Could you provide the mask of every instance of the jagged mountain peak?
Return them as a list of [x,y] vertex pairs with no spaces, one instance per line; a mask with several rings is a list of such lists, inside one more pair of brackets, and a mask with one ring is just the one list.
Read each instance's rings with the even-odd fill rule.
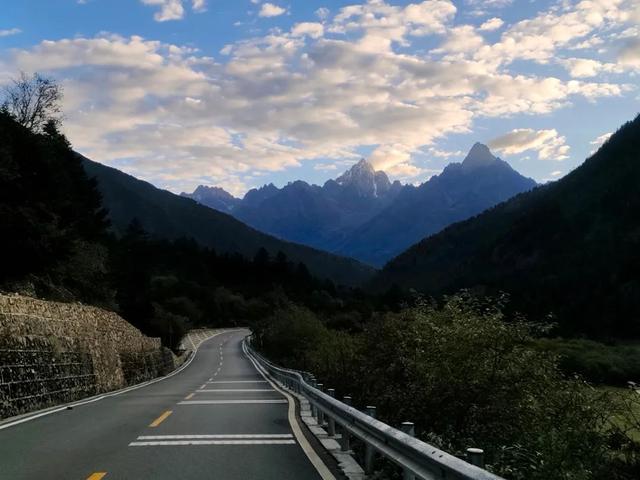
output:
[[391,187],[391,183],[386,174],[382,171],[376,171],[372,164],[367,160],[363,158],[335,180],[336,183],[344,187],[353,187],[361,197],[375,197],[383,195],[389,191]]
[[489,147],[484,144],[476,142],[472,147],[462,163],[463,168],[468,169],[492,165],[497,163],[499,159],[493,155]]
[[373,177],[375,174],[375,170],[371,163],[367,159],[362,158],[348,170],[336,179],[336,182],[340,184],[346,184],[351,182],[355,178],[363,177],[364,176],[369,177]]
[[232,195],[221,187],[200,185],[191,194],[183,192],[180,196],[192,199],[199,203],[220,211],[227,213],[229,213],[239,204],[240,200]]
[[[219,198],[230,199],[235,199],[235,197],[231,194],[222,188],[215,186],[211,186],[199,185],[190,196],[195,199],[198,196],[214,196]],[[187,196],[187,193],[182,193],[181,196]]]

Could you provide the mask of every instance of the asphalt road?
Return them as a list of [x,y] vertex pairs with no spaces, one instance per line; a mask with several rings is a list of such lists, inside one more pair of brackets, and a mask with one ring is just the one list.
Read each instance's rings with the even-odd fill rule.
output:
[[323,478],[310,459],[320,462],[306,442],[296,434],[297,423],[292,418],[288,400],[265,380],[242,352],[241,342],[246,332],[221,333],[202,344],[191,364],[178,374],[159,382],[135,390],[39,418],[0,430],[0,480],[59,480],[165,479],[268,480],[314,480]]

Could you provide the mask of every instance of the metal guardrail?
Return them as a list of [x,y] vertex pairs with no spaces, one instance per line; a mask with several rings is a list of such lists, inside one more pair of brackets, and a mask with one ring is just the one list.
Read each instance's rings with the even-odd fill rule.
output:
[[[337,400],[333,389],[328,389],[326,394],[310,373],[280,368],[253,350],[247,337],[244,343],[245,352],[264,370],[274,378],[283,386],[307,398],[311,405],[313,415],[320,425],[326,418],[329,437],[336,436],[336,424],[341,428],[341,450],[346,451],[350,450],[349,436],[353,436],[361,440],[365,446],[364,468],[366,473],[372,473],[374,452],[379,453],[402,468],[404,480],[420,479],[431,480],[505,480],[500,477],[413,437],[413,423],[405,422],[400,430],[375,419],[375,407],[367,407],[367,413],[363,413],[350,405],[351,397],[344,397],[344,402]],[[469,448],[468,453],[470,461],[481,463],[482,450]]]

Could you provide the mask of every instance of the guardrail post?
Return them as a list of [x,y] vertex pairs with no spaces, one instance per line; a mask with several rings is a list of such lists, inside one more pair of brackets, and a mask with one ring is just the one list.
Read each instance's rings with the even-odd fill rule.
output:
[[[403,422],[401,426],[401,430],[408,435],[414,438],[415,434],[415,427],[413,422]],[[411,471],[407,469],[403,469],[403,480],[415,480],[415,477]]]
[[[365,450],[365,474],[370,475],[373,471],[374,449],[371,445],[367,443]],[[376,416],[376,406],[367,406],[364,412],[373,418],[377,417]]]
[[[343,426],[341,429],[342,436],[341,441],[341,450],[344,452],[350,450],[350,444],[349,433],[347,429]],[[352,398],[349,396],[343,396],[343,403],[350,406],[352,402]]]
[[[314,401],[313,402],[311,398],[307,399],[309,400],[311,408],[311,413],[313,418],[317,419],[318,415],[318,411]],[[316,380],[314,376],[310,376],[310,385],[315,388],[317,385]]]
[[[334,437],[335,435],[335,421],[332,416],[328,415],[328,432],[329,436]],[[330,397],[335,398],[335,389],[331,388],[330,387],[327,391],[327,392]]]
[[[324,413],[321,409],[317,409],[318,417],[318,424],[319,426],[323,426],[324,424]],[[318,382],[317,387],[322,393],[324,385],[324,384]]]
[[467,458],[470,463],[483,469],[485,465],[484,462],[484,453],[483,449],[475,448],[467,448],[466,453],[467,451]]

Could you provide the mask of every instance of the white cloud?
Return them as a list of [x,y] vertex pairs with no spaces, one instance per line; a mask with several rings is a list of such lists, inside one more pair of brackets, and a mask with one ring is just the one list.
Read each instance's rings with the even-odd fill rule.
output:
[[207,4],[206,0],[192,0],[192,7],[193,11],[198,12],[203,12],[206,10]]
[[153,6],[159,6],[161,9],[154,14],[154,19],[159,22],[182,19],[184,15],[184,8],[181,0],[141,0],[143,4]]
[[530,60],[544,64],[555,58],[558,49],[571,47],[585,41],[595,32],[623,24],[629,21],[631,5],[638,0],[585,0],[574,4],[563,2],[562,7],[541,12],[534,17],[518,22],[503,33],[499,42],[483,47],[473,56],[477,60],[499,64],[508,64],[516,60]]
[[312,38],[316,39],[322,37],[324,33],[324,27],[321,23],[311,22],[303,22],[297,24],[292,28],[291,32],[293,36],[297,37],[306,35]]
[[552,172],[549,174],[553,177],[556,177],[562,175],[563,172],[560,170],[556,170]]
[[478,28],[483,31],[493,31],[499,29],[503,26],[504,22],[501,18],[495,17],[492,18],[487,20],[483,23],[482,22],[481,26]]
[[414,3],[403,7],[390,5],[380,0],[375,0],[365,4],[353,5],[342,8],[334,18],[330,31],[334,33],[355,33],[359,32],[363,34],[358,43],[361,49],[379,53],[390,50],[393,44],[408,45],[408,36],[423,36],[445,32],[447,23],[452,19],[456,12],[456,6],[449,0],[427,0],[420,3]]
[[411,163],[412,149],[408,148],[404,145],[400,144],[394,145],[383,145],[376,148],[369,157],[369,160],[376,170],[382,170],[392,177],[406,181],[416,177],[424,172],[423,170]]
[[22,30],[18,28],[12,28],[10,29],[0,30],[0,37],[5,37],[14,35],[18,34],[22,32]]
[[261,17],[274,17],[279,16],[286,13],[286,9],[277,5],[270,3],[263,3],[258,14]]
[[445,41],[437,52],[441,51],[454,53],[465,52],[472,52],[484,45],[484,40],[476,31],[474,27],[470,25],[462,25],[452,28],[449,32]]
[[[184,19],[185,11],[184,4],[187,0],[140,0],[143,4],[151,6],[156,6],[160,8],[154,15],[154,19],[159,22]],[[199,13],[206,11],[207,0],[191,0],[191,7],[194,12]]]
[[569,147],[566,143],[565,137],[559,135],[555,129],[544,130],[522,129],[515,129],[504,135],[494,139],[489,142],[488,146],[493,149],[506,155],[518,154],[530,150],[536,151],[539,159],[544,160],[563,160],[568,158]]

